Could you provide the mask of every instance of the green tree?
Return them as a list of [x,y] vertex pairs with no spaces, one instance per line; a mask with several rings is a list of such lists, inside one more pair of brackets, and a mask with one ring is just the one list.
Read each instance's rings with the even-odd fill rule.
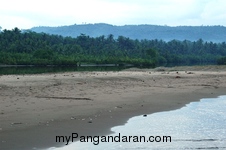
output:
[[52,60],[56,59],[56,53],[52,50],[36,50],[33,55],[34,58],[41,59]]

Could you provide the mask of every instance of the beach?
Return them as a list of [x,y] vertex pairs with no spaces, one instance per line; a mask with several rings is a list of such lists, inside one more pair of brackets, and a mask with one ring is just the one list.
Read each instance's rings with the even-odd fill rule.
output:
[[62,146],[66,143],[56,143],[55,136],[62,136],[71,135],[71,133],[77,133],[80,135],[103,135],[110,134],[110,128],[115,126],[124,124],[130,117],[158,112],[177,109],[193,101],[198,101],[202,98],[209,98],[216,97],[220,95],[226,95],[226,66],[193,66],[191,67],[180,67],[166,68],[162,67],[153,69],[141,69],[133,68],[120,71],[98,72],[88,72],[90,71],[26,75],[4,75],[0,76],[0,149],[9,150],[28,150],[36,148],[41,149],[52,147]]

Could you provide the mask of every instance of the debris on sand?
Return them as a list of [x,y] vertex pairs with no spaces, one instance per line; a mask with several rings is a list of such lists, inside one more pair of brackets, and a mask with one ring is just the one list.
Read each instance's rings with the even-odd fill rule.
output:
[[20,122],[14,122],[16,123],[11,123],[11,125],[19,125],[23,123]]

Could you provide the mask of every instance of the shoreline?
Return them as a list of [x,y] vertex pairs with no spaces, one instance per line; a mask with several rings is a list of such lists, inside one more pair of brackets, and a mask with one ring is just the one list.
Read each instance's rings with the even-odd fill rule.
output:
[[[191,103],[194,102],[201,102],[201,99],[212,98],[216,98],[222,96],[226,96],[226,93],[225,95],[221,95],[222,92],[223,94],[226,89],[225,87],[224,89],[222,89],[215,91],[215,93],[210,95],[210,97],[202,97],[198,99],[199,98],[196,98],[193,100],[188,101],[188,103],[182,104],[182,103],[172,107],[163,109],[163,110],[158,109],[157,111],[152,111],[149,113],[141,113],[144,111],[136,111],[140,114],[133,115],[130,117],[129,117],[131,114],[125,117],[124,116],[119,119],[120,120],[116,122],[118,123],[113,122],[117,125],[107,125],[102,128],[102,131],[97,131],[102,133],[96,133],[96,131],[95,131],[90,134],[85,133],[84,135],[89,136],[97,136],[95,135],[103,136],[101,135],[105,136],[110,135],[116,133],[112,131],[111,128],[119,126],[124,126],[127,122],[128,124],[128,120],[134,117],[136,117],[146,115],[151,115],[157,113],[166,112],[175,110],[180,109],[184,107],[186,107],[186,105]],[[74,140],[74,141],[70,143],[67,145],[65,145],[66,141],[64,144],[59,145],[55,147],[47,147],[47,149],[50,148],[56,148],[58,150],[58,148],[64,147],[74,143],[78,141],[79,140]],[[110,126],[109,127],[105,129],[106,126]],[[74,133],[79,133],[77,132],[71,132]],[[78,134],[80,136],[84,136],[79,134]],[[115,116],[118,117],[118,116],[119,115]],[[199,93],[198,96],[199,97]],[[194,97],[196,97],[195,95]],[[148,112],[147,110],[146,112]]]
[[64,135],[69,135],[74,132],[80,135],[103,135],[110,134],[111,127],[125,124],[129,118],[136,116],[164,111],[174,110],[180,108],[193,101],[198,101],[203,98],[211,98],[226,94],[226,71],[218,68],[208,68],[204,67],[203,71],[195,67],[192,68],[184,67],[185,71],[178,67],[171,70],[163,69],[158,70],[148,69],[133,69],[117,72],[72,72],[68,73],[29,75],[20,75],[0,76],[0,131],[1,147],[6,150],[11,149],[31,149],[35,147],[39,149],[44,148],[56,147],[65,145],[65,143],[55,143],[55,136]]

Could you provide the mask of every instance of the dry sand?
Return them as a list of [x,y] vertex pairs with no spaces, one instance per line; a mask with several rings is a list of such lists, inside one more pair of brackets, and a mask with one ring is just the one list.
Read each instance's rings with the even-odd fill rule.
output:
[[0,149],[9,150],[23,150],[35,148],[43,148],[63,145],[66,143],[55,143],[55,136],[62,135],[70,135],[74,132],[80,135],[102,135],[110,133],[110,128],[114,126],[124,124],[130,117],[134,116],[175,109],[179,108],[190,102],[199,100],[201,98],[215,97],[221,95],[226,95],[226,66],[199,66],[195,67],[181,67],[167,68],[145,69],[130,69],[118,72],[76,72],[53,74],[23,75],[16,75],[0,76]]

